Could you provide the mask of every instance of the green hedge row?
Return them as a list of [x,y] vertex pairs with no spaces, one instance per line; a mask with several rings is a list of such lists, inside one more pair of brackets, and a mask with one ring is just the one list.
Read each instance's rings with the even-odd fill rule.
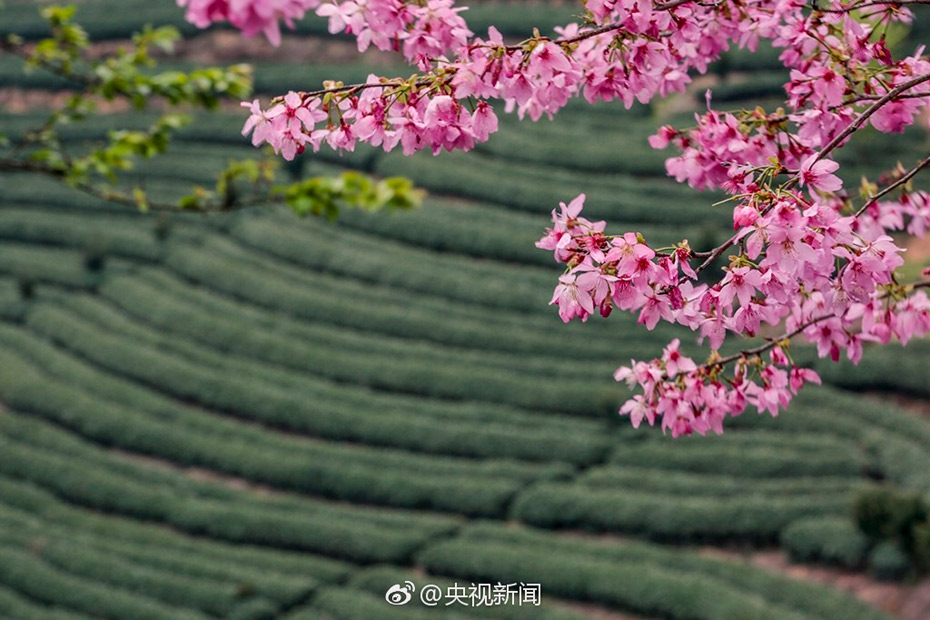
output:
[[808,476],[838,476],[855,477],[865,472],[865,459],[863,454],[851,447],[835,447],[826,444],[813,453],[806,446],[755,446],[748,442],[743,445],[721,442],[703,444],[699,441],[680,441],[673,444],[662,441],[647,441],[632,445],[621,445],[614,452],[611,461],[614,465],[642,466],[645,462],[668,470],[732,475],[741,477],[762,478]]
[[[511,369],[504,377],[499,369],[464,363],[453,359],[447,364],[439,364],[436,360],[380,355],[374,350],[364,354],[338,346],[327,346],[325,342],[295,339],[291,336],[264,329],[236,316],[208,314],[198,307],[178,302],[162,291],[139,281],[133,276],[110,278],[99,290],[102,296],[138,320],[148,323],[169,343],[176,340],[203,347],[205,351],[236,356],[238,360],[284,366],[292,370],[343,383],[353,384],[391,392],[457,400],[486,401],[534,410],[568,410],[603,390],[603,380],[543,377]],[[597,456],[607,447],[592,437]],[[553,458],[550,452],[543,458]]]
[[[630,333],[626,326],[635,324],[636,316],[621,313],[616,319],[591,321],[586,324],[576,322],[566,325],[558,319],[556,307],[549,312],[531,316],[524,312],[489,308],[478,304],[459,301],[453,302],[440,296],[409,290],[404,292],[404,307],[409,311],[413,306],[426,315],[440,314],[457,323],[480,323],[485,331],[494,330],[525,331],[524,339],[546,334],[551,342],[554,336],[576,342],[580,333],[596,340],[586,344],[590,352],[580,358],[609,358],[613,364],[618,354],[617,346],[628,347],[631,352],[635,346],[645,344],[654,345],[663,338],[681,337],[681,328],[662,323],[651,332]],[[396,289],[310,271],[252,250],[233,240],[227,235],[216,234],[202,239],[202,246],[216,256],[245,269],[256,269],[286,281],[294,288],[310,288],[321,292],[328,291],[335,295],[350,296],[361,301],[384,307],[399,305],[400,301]],[[539,353],[552,359],[554,349],[538,347]],[[400,333],[404,337],[417,338],[416,334]],[[179,249],[187,248],[192,244],[177,244]],[[601,343],[598,337],[614,340]]]
[[19,415],[10,412],[3,421],[2,429],[8,440],[58,455],[67,455],[74,460],[84,462],[89,468],[102,470],[123,480],[158,489],[180,496],[237,504],[249,509],[277,512],[300,516],[309,515],[339,519],[347,524],[405,529],[415,524],[421,534],[430,536],[445,532],[459,520],[452,517],[401,510],[385,509],[380,511],[351,508],[343,504],[318,501],[303,495],[279,494],[261,494],[244,491],[231,484],[217,484],[191,476],[180,475],[169,467],[145,467],[111,452],[35,417]]
[[0,208],[0,237],[6,246],[8,241],[44,244],[75,248],[84,252],[94,251],[142,260],[157,260],[161,252],[151,220],[145,223],[139,218],[95,217],[90,219],[85,215],[49,212],[33,209]]
[[90,620],[91,616],[63,609],[59,607],[51,607],[37,603],[6,587],[0,586],[0,614],[12,620]]
[[801,519],[791,524],[781,532],[781,547],[786,549],[793,560],[799,562],[821,562],[840,566],[851,569],[859,569],[863,566],[869,546],[867,539],[848,516],[828,516],[824,517],[812,517]]
[[511,516],[530,525],[547,528],[571,528],[636,534],[663,541],[705,541],[744,540],[763,543],[775,541],[783,527],[802,517],[843,514],[848,511],[852,500],[851,494],[846,492],[776,497],[758,494],[722,497],[712,496],[689,496],[610,489],[597,489],[568,483],[541,483],[519,494],[511,508]]
[[[348,462],[376,470],[406,472],[411,475],[425,475],[495,479],[506,478],[527,481],[541,477],[563,475],[571,468],[554,463],[544,466],[516,461],[460,459],[446,456],[439,457],[371,447],[362,450],[360,446],[320,442],[283,434],[271,433],[252,425],[244,425],[233,419],[208,413],[200,409],[183,405],[160,394],[105,373],[76,359],[53,347],[46,341],[18,329],[0,326],[0,342],[9,355],[13,353],[19,358],[11,368],[27,364],[40,368],[48,385],[60,383],[83,394],[108,401],[102,405],[98,402],[95,409],[118,407],[131,423],[142,419],[149,429],[160,423],[201,436],[213,437],[218,442],[247,443],[257,450],[285,453],[292,458],[331,460],[343,466]],[[124,441],[135,433],[115,434],[117,426],[89,427],[84,432],[96,431],[101,442],[110,437]],[[568,436],[572,430],[566,427],[563,432]],[[142,439],[137,446],[147,445]]]
[[35,283],[44,282],[73,287],[86,287],[95,282],[95,275],[88,270],[85,264],[86,253],[76,250],[41,247],[5,242],[0,245],[0,274],[5,274],[22,281]]
[[[312,434],[320,437],[405,448],[425,452],[487,457],[539,456],[538,447],[522,442],[527,441],[523,427],[464,420],[454,421],[425,417],[416,420],[395,405],[392,411],[351,408],[334,397],[333,390],[315,390],[311,379],[302,389],[296,381],[288,382],[285,371],[270,372],[283,378],[281,384],[268,381],[264,372],[257,370],[250,375],[231,375],[225,370],[245,367],[243,362],[234,360],[215,369],[176,355],[171,355],[137,340],[110,333],[63,310],[49,305],[35,305],[26,320],[32,329],[118,375],[128,377],[178,398],[278,428]],[[583,449],[599,451],[604,447],[590,435],[581,435],[566,453]],[[557,441],[558,433],[554,430],[528,433],[546,441]]]
[[[270,597],[287,599],[307,579],[327,583],[343,581],[352,570],[345,562],[316,555],[237,544],[189,536],[159,524],[144,523],[111,515],[104,515],[69,504],[34,484],[0,476],[0,503],[6,516],[12,513],[34,520],[42,530],[62,530],[65,535],[101,541],[121,554],[143,554],[145,562],[155,564],[188,560],[212,566],[217,570],[225,569],[262,594]],[[162,559],[152,559],[153,552],[160,555]]]
[[707,576],[648,563],[610,561],[579,554],[475,540],[453,540],[432,545],[417,557],[430,572],[480,581],[523,582],[540,583],[543,594],[584,601],[590,601],[617,609],[650,616],[706,620],[810,620],[810,616],[788,610],[774,603]]
[[269,254],[289,264],[375,284],[395,287],[399,292],[408,290],[490,307],[539,314],[551,314],[552,310],[546,305],[551,297],[553,270],[502,265],[484,260],[474,260],[415,249],[337,228],[321,222],[310,222],[306,226],[295,227],[293,222],[277,222],[267,217],[241,217],[230,229],[231,236],[248,246]]
[[[500,131],[487,142],[478,145],[477,150],[497,158],[587,172],[628,174],[638,177],[666,177],[665,161],[673,152],[653,149],[648,145],[648,137],[656,132],[661,123],[652,120],[638,121],[624,119],[610,127],[599,126],[595,127],[586,126],[584,117],[576,117],[570,113],[561,113],[555,122],[530,123],[518,120],[514,115],[502,114]],[[596,132],[600,138],[595,142],[581,138]]]
[[[876,398],[865,397],[827,386],[821,386],[816,389],[802,390],[792,403],[791,409],[775,418],[767,415],[744,415],[727,421],[732,429],[768,429],[784,433],[810,437],[825,435],[849,440],[865,452],[869,451],[868,435],[871,430],[877,429],[906,440],[930,443],[930,427],[922,420],[903,409]],[[806,349],[802,347],[792,352],[798,358],[802,358]],[[874,462],[868,466],[876,467]]]
[[[247,321],[251,328],[267,331],[299,341],[311,342],[322,347],[335,348],[356,354],[416,359],[436,364],[462,363],[472,366],[478,365],[508,372],[517,369],[536,376],[588,377],[599,376],[609,377],[617,365],[614,360],[595,362],[575,361],[567,366],[562,359],[511,354],[491,351],[478,351],[368,332],[297,320],[277,312],[243,303],[183,282],[169,273],[156,268],[141,268],[134,273],[134,282],[149,288],[157,288],[166,299],[178,301],[195,308],[200,312],[224,317],[228,320]],[[585,425],[574,418],[565,418],[566,425]],[[517,409],[506,412],[509,419],[520,418]],[[107,282],[108,287],[117,285],[114,279]],[[534,424],[539,419],[534,413],[531,418]]]
[[[166,258],[166,266],[186,279],[232,297],[310,321],[323,321],[333,325],[468,348],[517,353],[536,353],[551,356],[554,351],[569,350],[580,359],[615,359],[622,354],[617,347],[632,346],[623,339],[622,321],[616,321],[562,326],[555,312],[549,317],[521,317],[439,300],[410,293],[402,300],[390,289],[339,280],[322,274],[312,274],[269,261],[250,263],[248,256],[224,246],[220,241],[212,239],[201,248],[175,246]],[[663,327],[647,337],[653,342],[673,331]],[[586,328],[585,347],[578,347],[579,333]]]
[[820,619],[855,618],[859,620],[889,620],[887,615],[836,590],[806,583],[740,562],[713,559],[694,551],[638,542],[608,542],[601,539],[583,540],[577,537],[566,538],[550,533],[486,524],[466,528],[458,538],[433,544],[418,555],[419,564],[432,573],[476,580],[540,582],[544,593],[579,600],[588,600],[650,616],[712,620],[801,619]]
[[0,533],[0,543],[12,548],[32,552],[44,562],[58,570],[148,598],[155,599],[174,607],[198,610],[208,615],[245,620],[272,617],[278,608],[270,601],[254,597],[233,583],[226,583],[174,573],[137,564],[88,545],[41,535],[31,536],[22,532],[3,529]]
[[[349,210],[339,215],[339,225],[345,225],[349,231],[365,231],[381,237],[399,241],[409,246],[417,246],[440,252],[470,256],[510,263],[544,266],[551,274],[557,274],[559,269],[551,253],[534,247],[534,243],[542,236],[546,228],[551,222],[544,210],[536,214],[514,212],[481,203],[432,196],[427,198],[422,208],[408,213],[365,213]],[[611,219],[609,230],[619,232],[634,229],[640,232],[653,244],[667,245],[687,237],[698,248],[702,226],[687,228],[648,224],[630,224]],[[275,221],[293,224],[292,214],[285,213]],[[715,230],[712,225],[704,224],[710,230]]]
[[[114,563],[130,572],[137,568],[183,580],[188,584],[205,583],[204,589],[198,591],[201,597],[206,590],[215,591],[203,601],[208,606],[222,605],[221,613],[228,613],[250,599],[260,602],[256,607],[267,607],[267,601],[273,602],[276,608],[289,608],[301,603],[313,593],[320,583],[315,578],[298,575],[293,576],[204,556],[196,552],[162,548],[157,540],[144,543],[115,540],[105,534],[97,534],[38,519],[28,513],[11,507],[0,505],[0,536],[19,544],[30,543],[45,560],[55,564],[57,556],[61,558],[61,568],[74,572],[67,567],[90,558],[106,558],[99,570],[110,571],[109,566]],[[170,587],[167,596],[174,596],[174,589],[183,592],[188,588],[183,582]],[[97,570],[92,564],[80,571],[92,576]],[[189,606],[210,610],[195,604]]]
[[[618,489],[674,495],[721,497],[740,497],[746,495],[760,495],[774,497],[805,495],[851,493],[863,480],[859,477],[806,477],[765,479],[719,474],[701,474],[671,471],[642,464],[638,466],[606,466],[589,469],[577,479],[578,483],[593,489]],[[667,450],[675,450],[674,445]]]
[[459,472],[412,472],[399,467],[381,467],[352,461],[351,452],[321,449],[315,453],[289,455],[286,450],[258,447],[243,439],[221,438],[169,423],[153,421],[78,391],[50,381],[37,373],[21,368],[0,371],[4,398],[14,407],[31,411],[102,443],[174,461],[182,465],[206,467],[284,489],[312,493],[350,501],[408,508],[422,508],[487,516],[499,515],[509,499],[525,483],[512,477],[479,475],[480,468],[464,463]]
[[386,602],[383,594],[379,596],[351,588],[339,587],[323,588],[314,598],[311,605],[297,610],[284,616],[284,620],[316,620],[323,618],[330,620],[367,620],[375,617],[381,620],[428,620],[433,619],[456,620],[467,620],[470,616],[438,607],[431,613],[421,609],[411,609],[410,605],[393,607]]
[[0,469],[3,475],[30,481],[49,489],[66,500],[91,508],[149,521],[163,522],[183,531],[241,543],[304,551],[361,562],[405,562],[413,551],[432,535],[451,528],[453,521],[439,521],[433,517],[410,514],[405,528],[396,523],[390,526],[379,525],[377,519],[366,519],[366,511],[355,508],[337,508],[324,505],[322,512],[314,512],[315,502],[306,501],[306,511],[281,510],[253,501],[230,502],[181,495],[168,486],[140,485],[138,481],[73,457],[64,458],[52,453],[0,439],[4,454]]
[[168,605],[152,598],[67,573],[44,562],[29,551],[6,545],[0,545],[0,554],[4,558],[0,565],[0,582],[24,594],[29,598],[48,605],[66,607],[99,618],[118,620],[129,618],[144,620],[162,620],[169,618],[180,620],[206,620],[209,616],[194,610]]
[[846,361],[839,363],[833,363],[829,360],[819,360],[813,364],[824,380],[849,390],[860,391],[875,391],[902,392],[924,397],[930,394],[930,341],[919,340],[911,342],[905,349],[895,345],[867,348],[859,365],[854,365]]
[[[391,154],[379,160],[375,171],[386,176],[398,175],[410,178],[418,185],[435,192],[495,203],[514,209],[543,214],[558,206],[558,202],[573,199],[581,186],[586,193],[585,214],[591,219],[659,224],[674,226],[699,224],[708,220],[724,224],[730,216],[726,209],[711,207],[720,198],[715,194],[701,194],[670,179],[640,179],[624,175],[600,175],[480,156],[473,154],[450,153],[436,159],[424,153],[408,157]],[[486,182],[488,178],[508,178],[506,186]]]
[[930,459],[930,446],[915,437],[909,438],[883,430],[872,429],[866,436],[874,462],[874,468],[890,481],[907,488],[930,492],[930,468],[926,467]]
[[[586,617],[575,614],[551,612],[543,607],[510,607],[501,605],[490,607],[466,607],[459,604],[449,607],[442,603],[435,607],[427,607],[417,603],[418,589],[411,602],[404,606],[392,607],[385,602],[384,594],[393,582],[379,592],[370,592],[351,587],[330,587],[322,589],[313,599],[312,605],[285,616],[284,620],[317,620],[324,618],[335,620],[370,620],[374,618],[381,620],[466,620],[489,617],[498,620],[514,619],[539,620],[580,620]],[[418,580],[424,583],[446,583],[446,580]]]

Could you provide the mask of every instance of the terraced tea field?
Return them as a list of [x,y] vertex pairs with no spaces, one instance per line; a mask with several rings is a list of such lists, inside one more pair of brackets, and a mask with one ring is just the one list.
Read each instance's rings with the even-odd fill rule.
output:
[[[573,105],[553,123],[521,124],[506,116],[501,133],[472,154],[408,158],[365,151],[342,158],[324,153],[306,159],[303,174],[323,174],[347,168],[408,176],[432,193],[421,210],[402,214],[346,213],[333,225],[266,208],[214,216],[143,215],[108,205],[39,179],[0,176],[0,618],[21,619],[465,619],[668,618],[674,620],[876,620],[894,617],[845,593],[706,552],[710,544],[738,550],[781,547],[804,559],[861,568],[865,547],[848,514],[856,489],[880,479],[930,493],[930,423],[888,401],[849,392],[849,388],[930,396],[930,344],[918,341],[906,350],[869,351],[860,368],[821,367],[828,386],[808,389],[778,421],[746,413],[724,437],[669,440],[650,430],[634,431],[614,413],[623,393],[610,377],[619,362],[656,351],[678,332],[665,326],[646,334],[627,316],[563,327],[548,301],[558,272],[550,257],[533,247],[554,204],[587,190],[591,214],[656,237],[709,246],[729,217],[707,196],[683,188],[663,176],[662,154],[651,151],[644,140],[664,118],[643,111]],[[242,119],[218,114],[184,131],[168,156],[133,171],[151,191],[169,194],[190,183],[206,183],[227,160],[252,154],[237,132]],[[543,606],[392,607],[383,600],[389,586],[409,580],[416,584],[539,583]],[[84,21],[98,38],[118,38],[145,21],[181,23],[171,0],[84,0]],[[726,81],[719,89],[734,101],[772,92],[771,55],[728,57],[728,71],[755,70],[755,78]],[[888,142],[866,135],[847,163],[855,174],[869,167],[874,148],[905,158],[928,148],[926,133]],[[257,85],[265,93],[284,91],[298,79],[365,74],[361,66],[267,70]],[[75,147],[114,128],[148,123],[146,116],[109,115],[67,130]],[[522,6],[481,4],[471,13],[476,30],[496,20],[519,32],[527,15]],[[0,29],[41,36],[31,2],[7,2]],[[7,88],[52,92],[68,85],[34,75],[20,78],[16,64],[4,59],[0,73]],[[0,114],[0,133],[34,125],[41,117],[34,113]],[[558,23],[565,7],[534,7],[543,25]],[[320,34],[318,22],[300,26],[302,35]]]

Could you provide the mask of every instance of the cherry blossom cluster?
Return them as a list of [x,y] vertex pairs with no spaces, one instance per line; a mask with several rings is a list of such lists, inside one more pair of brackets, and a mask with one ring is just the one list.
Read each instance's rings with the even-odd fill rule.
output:
[[[287,160],[322,146],[350,152],[360,141],[386,150],[469,150],[498,130],[495,108],[535,119],[556,114],[574,96],[591,102],[621,100],[627,107],[685,89],[691,78],[733,45],[753,49],[763,38],[782,51],[779,58],[788,71],[784,105],[776,110],[717,111],[710,100],[691,128],[662,127],[650,140],[652,147],[678,150],[665,164],[669,175],[698,189],[722,189],[731,196],[734,235],[720,247],[696,251],[685,240],[670,247],[654,247],[635,231],[608,236],[605,222],[583,218],[584,194],[553,212],[553,225],[537,244],[566,266],[552,298],[563,321],[610,315],[614,309],[634,313],[648,330],[662,321],[687,327],[711,350],[702,365],[683,355],[676,340],[657,359],[620,368],[615,377],[641,390],[620,409],[638,426],[644,419],[676,435],[722,431],[725,416],[741,414],[748,406],[773,414],[784,409],[804,383],[820,381],[814,372],[794,366],[788,345],[795,336],[811,343],[822,358],[860,360],[865,343],[907,342],[930,331],[929,279],[900,283],[903,251],[891,233],[924,234],[930,226],[930,197],[912,186],[911,178],[930,165],[930,156],[912,168],[900,166],[876,182],[864,181],[857,195],[844,186],[835,152],[867,125],[881,132],[899,132],[930,117],[930,61],[922,47],[896,61],[885,41],[890,26],[913,19],[910,10],[891,0],[822,0],[814,7],[806,0],[668,0],[587,0],[583,21],[557,29],[558,39],[535,33],[524,41],[508,44],[493,26],[485,38],[474,36],[449,0],[320,3],[312,9],[330,19],[331,31],[356,35],[360,50],[372,45],[401,52],[420,72],[406,79],[370,76],[365,84],[326,83],[320,91],[292,91],[266,105],[251,101],[244,130],[256,146],[267,143]],[[767,338],[766,344],[726,356],[718,351],[747,336]],[[715,277],[707,268],[726,263]],[[263,15],[294,17],[283,10]]]
[[620,367],[615,374],[615,379],[640,388],[643,393],[635,395],[621,407],[620,414],[629,415],[635,429],[645,420],[652,426],[659,420],[661,428],[676,438],[683,435],[713,433],[722,434],[725,417],[741,415],[749,405],[774,415],[786,407],[805,383],[822,383],[816,372],[793,365],[782,346],[773,346],[767,355],[741,356],[735,364],[732,378],[724,377],[722,363],[713,359],[701,367],[679,351],[680,342],[676,338],[663,351],[662,357],[651,362],[632,362],[630,367]]
[[205,28],[215,22],[228,22],[241,31],[244,36],[251,37],[263,33],[275,46],[281,43],[280,21],[284,21],[289,27],[293,27],[294,20],[302,18],[308,11],[319,5],[319,0],[177,0],[179,6],[186,8],[186,20],[200,28]]
[[[844,214],[845,203],[828,193],[813,200],[797,190],[783,189],[776,192],[757,192],[733,208],[735,235],[715,252],[697,254],[684,241],[670,248],[652,248],[640,234],[607,235],[605,222],[583,218],[584,194],[552,213],[553,224],[536,246],[553,252],[556,260],[567,265],[552,298],[563,321],[587,320],[595,312],[606,318],[615,309],[637,313],[639,323],[651,331],[661,321],[682,325],[696,332],[712,349],[706,363],[700,367],[680,354],[676,340],[660,359],[619,368],[616,378],[639,386],[643,392],[624,404],[620,413],[632,414],[634,424],[662,419],[662,427],[676,435],[720,430],[725,414],[738,415],[750,404],[773,414],[786,407],[801,384],[817,376],[786,362],[782,350],[797,335],[814,344],[819,355],[838,361],[843,353],[857,364],[865,342],[907,342],[930,332],[930,303],[923,288],[930,280],[914,285],[899,285],[894,272],[903,264],[902,250],[886,232],[905,229],[920,234],[930,227],[930,195],[920,191],[903,191],[897,200],[868,202],[857,214]],[[728,336],[755,336],[786,331],[760,350],[772,352],[769,364],[753,350],[722,359],[717,352]],[[795,178],[798,183],[839,189],[841,182],[832,172],[836,162],[808,159]],[[726,248],[733,252],[720,280],[710,283],[699,281],[699,273]],[[725,364],[736,360],[732,375],[724,375]]]
[[328,19],[331,34],[344,32],[356,38],[360,53],[372,45],[384,51],[402,51],[406,59],[426,70],[430,67],[432,59],[465,44],[471,35],[464,20],[459,14],[465,8],[455,8],[452,0],[430,0],[426,2],[408,2],[404,0],[370,0],[337,2],[326,2],[322,0],[177,0],[179,5],[187,8],[186,19],[200,28],[205,28],[216,22],[228,22],[248,36],[264,34],[272,44],[279,45],[281,40],[280,20],[293,29],[293,22],[312,10],[318,15]]
[[[445,31],[427,19],[401,20],[405,25],[385,19],[370,20],[368,30],[354,24],[345,27],[359,38],[360,48],[371,42],[384,49],[390,40],[401,46],[406,58],[429,70],[410,79],[371,78],[365,85],[343,86],[335,82],[318,91],[293,93],[299,98],[298,108],[321,106],[328,115],[297,130],[291,125],[274,122],[259,142],[271,144],[277,152],[289,157],[293,140],[315,148],[324,142],[349,149],[359,140],[389,150],[401,144],[407,153],[429,147],[434,153],[449,148],[465,150],[488,136],[473,128],[472,118],[483,102],[502,100],[504,109],[535,119],[558,112],[573,96],[583,96],[588,102],[622,100],[627,107],[685,89],[690,80],[689,71],[706,71],[707,65],[734,42],[751,47],[761,38],[775,38],[782,14],[799,11],[802,5],[793,1],[756,0],[751,2],[728,0],[712,4],[676,1],[658,5],[635,0],[592,8],[588,22],[558,29],[558,40],[536,34],[519,44],[507,44],[493,26],[485,38],[473,37],[453,5],[443,0],[427,0],[420,8],[430,16],[441,15]],[[423,132],[422,126],[428,101],[445,97],[447,132]],[[330,16],[336,31],[355,13],[353,2],[336,5],[321,5],[316,12]],[[248,103],[253,115],[248,128],[266,121],[284,98],[279,98],[264,110],[258,102]],[[393,22],[394,39],[383,39],[373,27]],[[345,139],[328,141],[327,134],[337,130]],[[366,15],[383,1],[365,3]],[[359,131],[357,127],[380,126],[378,132]],[[450,141],[451,132],[462,137]]]

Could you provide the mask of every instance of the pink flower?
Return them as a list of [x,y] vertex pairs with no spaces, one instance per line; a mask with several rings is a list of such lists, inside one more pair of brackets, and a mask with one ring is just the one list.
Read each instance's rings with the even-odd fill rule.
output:
[[835,192],[842,188],[842,180],[832,173],[839,168],[839,164],[831,160],[822,159],[818,160],[819,154],[814,154],[807,158],[801,165],[799,177],[799,183],[802,187],[806,184],[813,188],[828,192]]
[[589,315],[594,312],[594,302],[590,291],[580,287],[575,274],[570,273],[559,277],[559,283],[549,304],[555,304],[559,306],[559,314],[563,322],[568,322],[576,317],[586,321]]

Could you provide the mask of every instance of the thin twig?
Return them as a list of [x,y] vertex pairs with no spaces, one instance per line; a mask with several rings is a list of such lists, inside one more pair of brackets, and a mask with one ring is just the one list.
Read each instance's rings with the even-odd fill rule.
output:
[[859,210],[855,213],[854,217],[858,217],[864,213],[867,208],[892,191],[907,182],[923,169],[930,165],[930,156],[928,156],[894,182],[882,190],[869,197]]
[[816,6],[810,7],[816,11],[826,13],[846,13],[857,10],[874,6],[887,6],[891,8],[907,5],[925,5],[930,4],[930,0],[869,0],[869,1],[857,4],[850,5],[839,9],[833,9],[823,8]]
[[[406,83],[406,80],[398,79],[375,83],[361,83],[296,93],[303,99],[322,96],[326,94],[347,93],[353,93],[372,88],[387,88],[400,86]],[[547,37],[541,37],[537,40],[546,41],[551,41],[559,45],[569,45],[623,28],[622,23],[612,23],[582,32],[574,36],[552,40]],[[668,11],[685,4],[692,3],[702,6],[715,6],[714,2],[703,2],[696,0],[671,0],[667,2],[661,2],[654,5],[654,9],[660,11]],[[416,87],[432,84],[432,80],[425,77],[415,82]],[[510,45],[503,48],[509,51],[515,51],[523,49],[523,45]]]

